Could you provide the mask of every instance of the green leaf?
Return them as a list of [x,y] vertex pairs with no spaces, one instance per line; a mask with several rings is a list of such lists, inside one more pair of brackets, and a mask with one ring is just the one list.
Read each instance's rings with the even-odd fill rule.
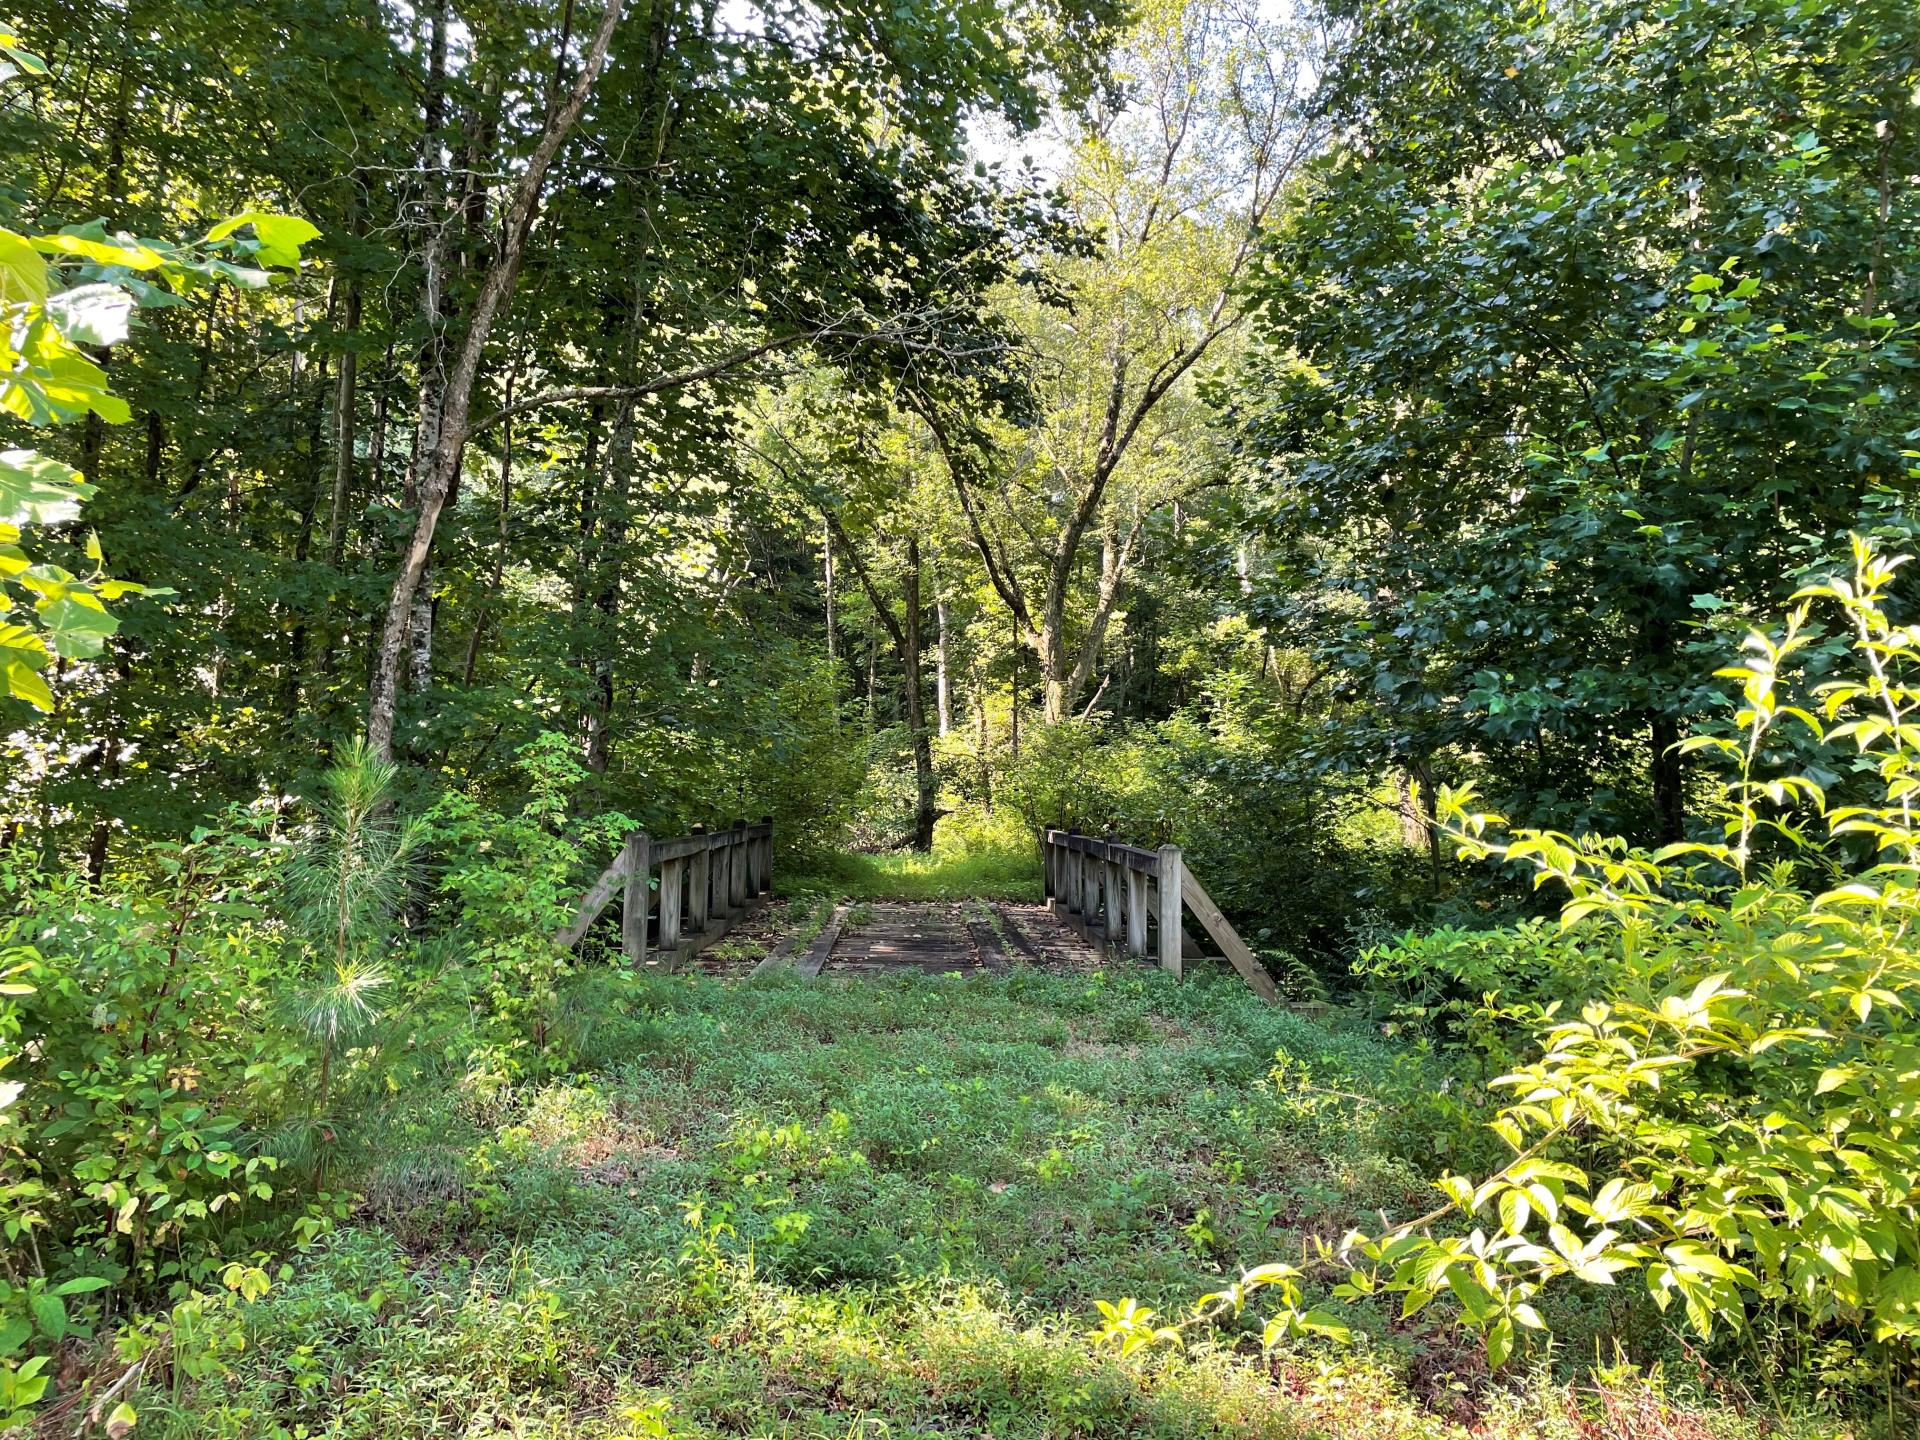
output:
[[46,300],[48,292],[46,263],[25,238],[11,231],[0,229],[0,305],[40,304]]
[[136,307],[132,295],[120,286],[104,283],[93,283],[75,287],[51,296],[46,304],[47,316],[68,340],[78,344],[104,347],[119,343],[127,337],[131,315]]
[[91,492],[82,482],[79,470],[31,450],[0,450],[0,522],[16,526],[69,523],[78,517],[82,503]]
[[90,658],[101,653],[105,640],[118,630],[118,621],[101,607],[85,591],[71,591],[66,595],[40,604],[36,609],[51,635],[55,652],[66,658]]
[[41,1333],[55,1340],[64,1338],[68,1329],[68,1318],[64,1303],[56,1293],[42,1292],[30,1296],[29,1307],[37,1327]]
[[65,227],[54,235],[35,236],[31,242],[34,248],[42,253],[73,256],[100,265],[138,271],[154,270],[164,264],[164,257],[152,248],[128,235],[108,236],[102,223],[95,221],[87,225]]
[[232,237],[242,228],[251,226],[257,242],[256,254],[265,264],[290,267],[299,264],[301,246],[321,235],[319,229],[303,218],[268,212],[252,211],[231,218],[215,226],[207,235],[208,242],[218,242]]

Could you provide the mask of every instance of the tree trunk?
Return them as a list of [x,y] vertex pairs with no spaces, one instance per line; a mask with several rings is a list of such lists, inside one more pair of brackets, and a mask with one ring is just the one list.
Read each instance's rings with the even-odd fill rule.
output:
[[942,739],[949,737],[952,727],[950,672],[949,616],[947,604],[943,594],[936,597],[935,609],[937,630],[936,672],[937,732]]
[[1649,785],[1655,844],[1673,844],[1685,839],[1685,778],[1683,758],[1675,748],[1683,737],[1679,717],[1661,704],[1663,696],[1672,694],[1677,655],[1677,627],[1671,617],[1666,592],[1649,581],[1641,591],[1649,612],[1641,632],[1642,651],[1641,662],[1650,694],[1645,714],[1649,743]]
[[976,745],[979,762],[982,807],[990,811],[992,807],[992,791],[990,741],[983,685],[977,671],[972,677],[976,723]]
[[[897,620],[876,586],[860,554],[832,511],[825,513],[831,535],[844,552],[882,627],[890,638],[904,671],[904,710],[910,734],[916,780],[915,847],[923,851],[932,848],[936,792],[929,731],[925,714],[921,602],[921,560],[917,537],[909,536],[904,580],[905,624]],[[869,656],[869,723],[872,719],[874,671],[873,655]]]
[[905,616],[903,643],[906,691],[906,712],[912,743],[916,782],[915,849],[926,851],[932,849],[936,794],[929,732],[925,714],[921,609],[921,561],[917,537],[910,536],[907,545],[908,563],[904,582]]
[[628,397],[619,408],[607,453],[607,480],[601,491],[606,514],[597,543],[594,605],[598,612],[592,641],[595,700],[588,717],[586,759],[589,770],[604,775],[610,760],[611,726],[614,703],[617,624],[621,591],[621,551],[625,540],[633,461],[636,400]]
[[[368,707],[367,742],[376,760],[391,761],[398,677],[411,608],[428,565],[437,523],[458,470],[471,413],[473,387],[492,327],[513,290],[548,172],[564,140],[576,124],[602,67],[625,0],[610,0],[566,102],[554,109],[517,185],[499,246],[475,297],[462,346],[447,377],[442,406],[418,484],[419,508],[414,534],[404,554],[389,597],[385,622],[374,660]],[[421,415],[423,431],[430,417]]]
[[833,543],[830,524],[823,524],[822,547],[822,565],[827,657],[831,666],[837,657],[836,610]]
[[1065,720],[1068,706],[1068,681],[1064,635],[1064,589],[1050,591],[1045,601],[1037,651],[1042,673],[1043,689],[1043,718],[1050,727]]
[[354,421],[357,392],[357,335],[361,324],[362,298],[361,280],[356,274],[348,283],[343,308],[343,326],[347,340],[340,356],[333,406],[334,449],[327,546],[328,564],[337,572],[343,566],[348,508],[350,504],[354,469],[355,428]]

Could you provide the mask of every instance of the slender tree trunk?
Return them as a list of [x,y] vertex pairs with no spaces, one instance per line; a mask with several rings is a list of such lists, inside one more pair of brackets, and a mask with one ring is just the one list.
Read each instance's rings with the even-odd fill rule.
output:
[[[915,846],[922,851],[932,848],[936,792],[929,729],[925,712],[921,592],[921,558],[917,537],[908,536],[904,583],[905,625],[895,617],[875,584],[859,551],[830,510],[826,517],[833,538],[843,550],[882,627],[889,636],[903,669],[904,709],[910,736],[916,777]],[[869,653],[869,723],[873,718],[874,652]]]
[[952,727],[950,668],[949,614],[946,598],[943,593],[936,598],[935,609],[937,629],[936,674],[937,734],[943,739],[949,737]]
[[1013,761],[1018,762],[1020,750],[1020,708],[1021,702],[1020,689],[1022,662],[1022,653],[1017,621],[1011,655],[1010,702],[1010,754]]
[[990,740],[985,699],[985,689],[977,670],[972,676],[972,684],[976,724],[976,746],[978,755],[982,805],[984,809],[992,810],[992,790]]
[[822,564],[827,656],[831,665],[837,658],[836,605],[833,542],[830,523],[823,522],[822,545]]
[[[1683,737],[1678,717],[1659,704],[1659,696],[1673,673],[1675,654],[1674,626],[1665,616],[1655,612],[1642,629],[1642,662],[1646,667],[1655,691],[1645,713],[1649,745],[1649,785],[1655,844],[1671,844],[1685,839],[1685,776],[1682,758],[1675,748]],[[1657,608],[1660,598],[1654,594],[1648,598]]]
[[411,608],[427,569],[437,524],[457,473],[470,419],[473,386],[494,324],[513,290],[549,170],[563,142],[576,124],[602,68],[624,0],[609,0],[569,97],[553,111],[517,185],[499,247],[475,295],[464,340],[448,376],[441,410],[419,484],[419,509],[414,534],[402,558],[389,599],[370,684],[367,732],[368,747],[379,761],[391,761],[398,677]]
[[327,545],[329,566],[338,573],[344,560],[348,508],[351,502],[356,437],[355,422],[358,370],[357,339],[362,315],[362,290],[359,276],[350,277],[344,298],[342,322],[346,338],[336,378],[333,411],[334,445]]
[[595,698],[588,719],[586,762],[590,771],[604,775],[609,765],[615,690],[615,668],[621,588],[621,562],[627,527],[633,463],[636,401],[629,397],[620,405],[607,452],[607,482],[602,491],[606,511],[600,537],[594,603],[598,613],[592,645]]
[[910,535],[907,545],[907,567],[904,581],[905,617],[902,649],[905,672],[907,721],[912,743],[916,783],[915,848],[924,852],[932,848],[936,797],[930,738],[925,712],[921,610],[921,563],[918,539]]

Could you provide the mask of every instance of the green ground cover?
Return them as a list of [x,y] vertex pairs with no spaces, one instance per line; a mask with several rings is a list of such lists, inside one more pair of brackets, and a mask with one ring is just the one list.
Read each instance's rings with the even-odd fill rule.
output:
[[[1253,1334],[1205,1336],[1184,1351],[1121,1357],[1095,1339],[1097,1300],[1128,1297],[1172,1311],[1235,1269],[1338,1235],[1350,1214],[1423,1205],[1436,1156],[1476,1140],[1439,1069],[1356,1024],[1322,1023],[1249,1002],[1237,981],[1204,975],[1179,986],[1152,972],[1053,974],[1021,969],[1007,976],[809,984],[791,978],[598,980],[577,1074],[521,1089],[453,1088],[369,1121],[355,1220],[285,1266],[262,1301],[237,1312],[218,1373],[142,1403],[140,1433],[188,1436],[959,1436],[1295,1436],[1440,1437],[1628,1434],[1584,1427],[1611,1408],[1665,1415],[1687,1436],[1759,1434],[1724,1404],[1697,1416],[1635,1384],[1571,1393],[1545,1377],[1489,1383],[1477,1348],[1430,1321],[1348,1306],[1359,1344],[1262,1356]],[[1583,1341],[1577,1315],[1560,1321],[1573,1351],[1622,1315],[1594,1313]]]
[[827,857],[791,883],[801,889],[837,892],[855,900],[888,899],[935,901],[974,899],[1039,902],[1042,890],[1037,847],[1021,838],[992,837],[984,841],[949,842],[941,835],[932,851],[846,852]]

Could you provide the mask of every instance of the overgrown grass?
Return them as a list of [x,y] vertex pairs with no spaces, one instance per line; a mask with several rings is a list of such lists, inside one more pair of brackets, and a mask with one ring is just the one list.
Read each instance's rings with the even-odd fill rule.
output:
[[[1550,1436],[1756,1436],[1760,1431],[1723,1406],[1658,1429],[1580,1429],[1571,1411],[1609,1404],[1673,1415],[1670,1403],[1637,1383],[1572,1397],[1541,1378],[1489,1382],[1477,1348],[1454,1340],[1431,1312],[1412,1324],[1365,1304],[1342,1308],[1363,1337],[1357,1350],[1262,1356],[1250,1331],[1203,1336],[1188,1350],[1122,1358],[1093,1340],[1094,1300],[1127,1296],[1172,1311],[1244,1264],[1301,1255],[1357,1212],[1423,1206],[1435,1154],[1478,1144],[1469,1113],[1427,1059],[1392,1050],[1375,1034],[1253,1005],[1229,976],[1175,984],[1149,970],[1065,975],[1020,970],[1006,976],[806,984],[784,974],[745,982],[661,978],[597,979],[596,1069],[509,1095],[447,1093],[411,1100],[386,1126],[391,1152],[355,1182],[367,1197],[357,1222],[298,1261],[247,1318],[247,1347],[171,1402],[143,1396],[142,1435],[416,1437],[483,1433],[593,1440],[648,1436],[1354,1436],[1432,1440]],[[1637,1313],[1604,1317],[1609,1332],[1657,1349]]]
[[1009,848],[963,852],[937,850],[927,853],[906,851],[881,854],[843,853],[830,857],[791,879],[780,878],[781,889],[828,891],[858,900],[895,899],[914,901],[943,901],[969,898],[1037,902],[1043,894],[1038,855]]
[[1040,853],[1035,837],[1008,814],[982,814],[962,810],[941,816],[931,852],[835,853],[789,874],[776,873],[776,885],[785,893],[823,892],[857,900],[945,901],[971,899],[1039,902],[1043,891]]

